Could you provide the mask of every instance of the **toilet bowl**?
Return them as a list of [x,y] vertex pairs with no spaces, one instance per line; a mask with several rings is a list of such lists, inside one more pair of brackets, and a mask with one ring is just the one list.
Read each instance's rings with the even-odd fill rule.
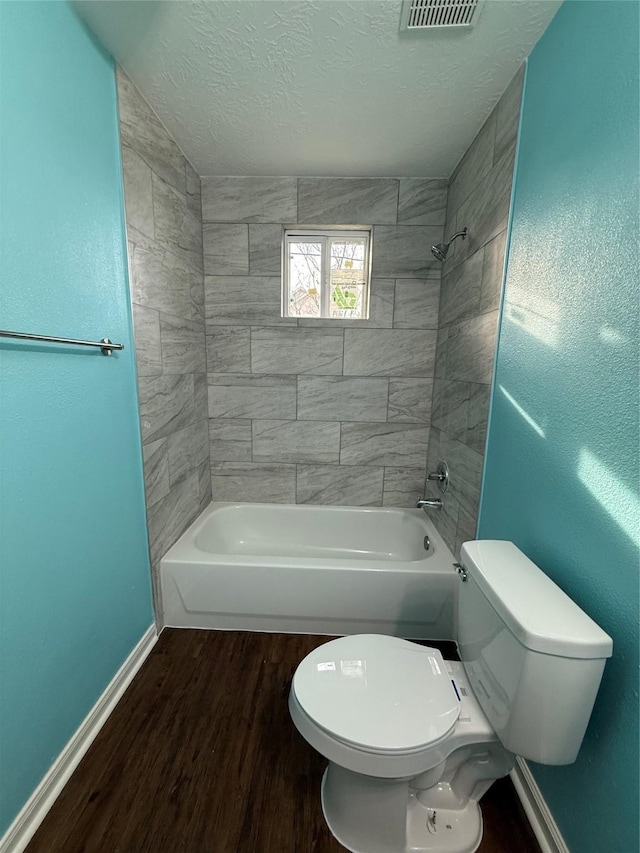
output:
[[[393,637],[378,635],[357,635],[330,641],[311,652],[300,664],[293,678],[289,699],[289,714],[306,741],[330,761],[322,784],[322,808],[333,835],[352,853],[386,853],[400,850],[441,849],[472,853],[481,841],[482,821],[477,801],[488,785],[476,789],[481,780],[470,774],[451,785],[461,765],[470,765],[473,757],[484,762],[483,771],[491,764],[493,779],[509,772],[514,758],[502,746],[470,688],[461,662],[445,661],[438,650]],[[420,833],[431,820],[431,836],[452,834],[456,846],[418,847]],[[408,848],[402,841],[407,832],[411,840]]]
[[326,821],[336,839],[351,853],[474,853],[482,839],[482,817],[478,802],[494,780],[509,773],[517,754],[545,763],[568,763],[575,760],[612,644],[610,638],[510,542],[474,542],[463,545],[463,568],[458,599],[458,643],[462,661],[445,661],[438,650],[398,638],[378,635],[355,635],[332,640],[313,650],[299,665],[293,678],[288,704],[292,720],[304,739],[329,761],[322,783],[322,807]]

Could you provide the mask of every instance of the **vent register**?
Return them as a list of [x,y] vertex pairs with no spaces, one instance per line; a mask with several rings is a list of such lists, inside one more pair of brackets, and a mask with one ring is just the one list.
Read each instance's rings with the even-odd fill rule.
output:
[[404,0],[402,7],[400,27],[401,31],[413,32],[436,28],[470,28],[476,23],[483,0]]

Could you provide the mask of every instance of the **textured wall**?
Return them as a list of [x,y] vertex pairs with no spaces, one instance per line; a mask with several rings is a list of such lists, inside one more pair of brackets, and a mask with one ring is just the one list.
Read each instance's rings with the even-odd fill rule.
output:
[[[453,243],[443,267],[428,468],[434,471],[440,458],[446,460],[450,468],[450,488],[443,498],[443,509],[429,513],[450,548],[458,556],[462,542],[475,538],[485,446],[490,387],[492,381],[503,274],[507,223],[511,193],[523,74],[522,68],[516,75],[457,167],[449,183],[445,233],[447,238],[465,226],[470,230],[465,241],[459,238]],[[428,483],[427,495],[440,496],[435,483]]]
[[[229,500],[366,505],[412,505],[423,490],[434,370],[441,265],[431,256],[430,245],[441,239],[445,214],[446,182],[421,179],[202,178],[210,454],[214,500]],[[281,319],[280,274],[283,224],[373,225],[371,316],[365,321]]]
[[67,3],[0,3],[0,121],[2,128],[0,184],[0,311],[3,327],[20,331],[96,340],[106,335],[126,348],[106,359],[98,350],[3,340],[0,344],[0,468],[0,666],[0,837],[152,622],[152,614],[130,312],[128,296],[113,62],[94,43]]
[[[118,92],[131,291],[133,308],[148,525],[153,576],[156,580],[158,561],[211,499],[208,440],[200,179],[130,80],[118,69]],[[156,588],[156,608],[160,617],[161,606]]]
[[536,778],[571,851],[575,853],[634,852],[638,850],[638,597],[640,529],[639,398],[640,285],[638,280],[639,140],[638,4],[622,2],[566,2],[529,59],[527,75],[504,308],[491,416],[479,535],[513,540],[613,637],[613,658],[607,663],[600,692],[578,761],[569,767],[535,767]]

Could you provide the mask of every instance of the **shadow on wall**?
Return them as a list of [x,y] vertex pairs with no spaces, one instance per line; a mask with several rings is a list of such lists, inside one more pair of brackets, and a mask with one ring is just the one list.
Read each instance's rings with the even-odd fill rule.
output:
[[[115,13],[110,21],[104,13],[112,4],[108,2],[96,2],[96,0],[72,0],[71,4],[86,23],[92,28],[106,36],[105,43],[111,43],[110,32],[118,32],[117,42],[122,48],[117,60],[125,65],[129,65],[138,55],[143,56],[148,55],[150,45],[156,44],[162,21],[169,13],[169,5],[162,2],[125,3],[127,12],[126,27],[122,26],[122,13],[114,7],[124,5],[119,3],[113,4]],[[95,37],[91,31],[91,38]]]

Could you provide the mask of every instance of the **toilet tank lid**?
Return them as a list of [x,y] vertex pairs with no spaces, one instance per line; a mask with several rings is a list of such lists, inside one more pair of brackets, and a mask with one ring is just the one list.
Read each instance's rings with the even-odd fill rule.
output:
[[461,552],[461,562],[474,579],[485,596],[517,639],[529,650],[570,658],[591,659],[606,658],[612,656],[612,639],[536,565],[511,542],[498,540],[477,540],[464,543]]

